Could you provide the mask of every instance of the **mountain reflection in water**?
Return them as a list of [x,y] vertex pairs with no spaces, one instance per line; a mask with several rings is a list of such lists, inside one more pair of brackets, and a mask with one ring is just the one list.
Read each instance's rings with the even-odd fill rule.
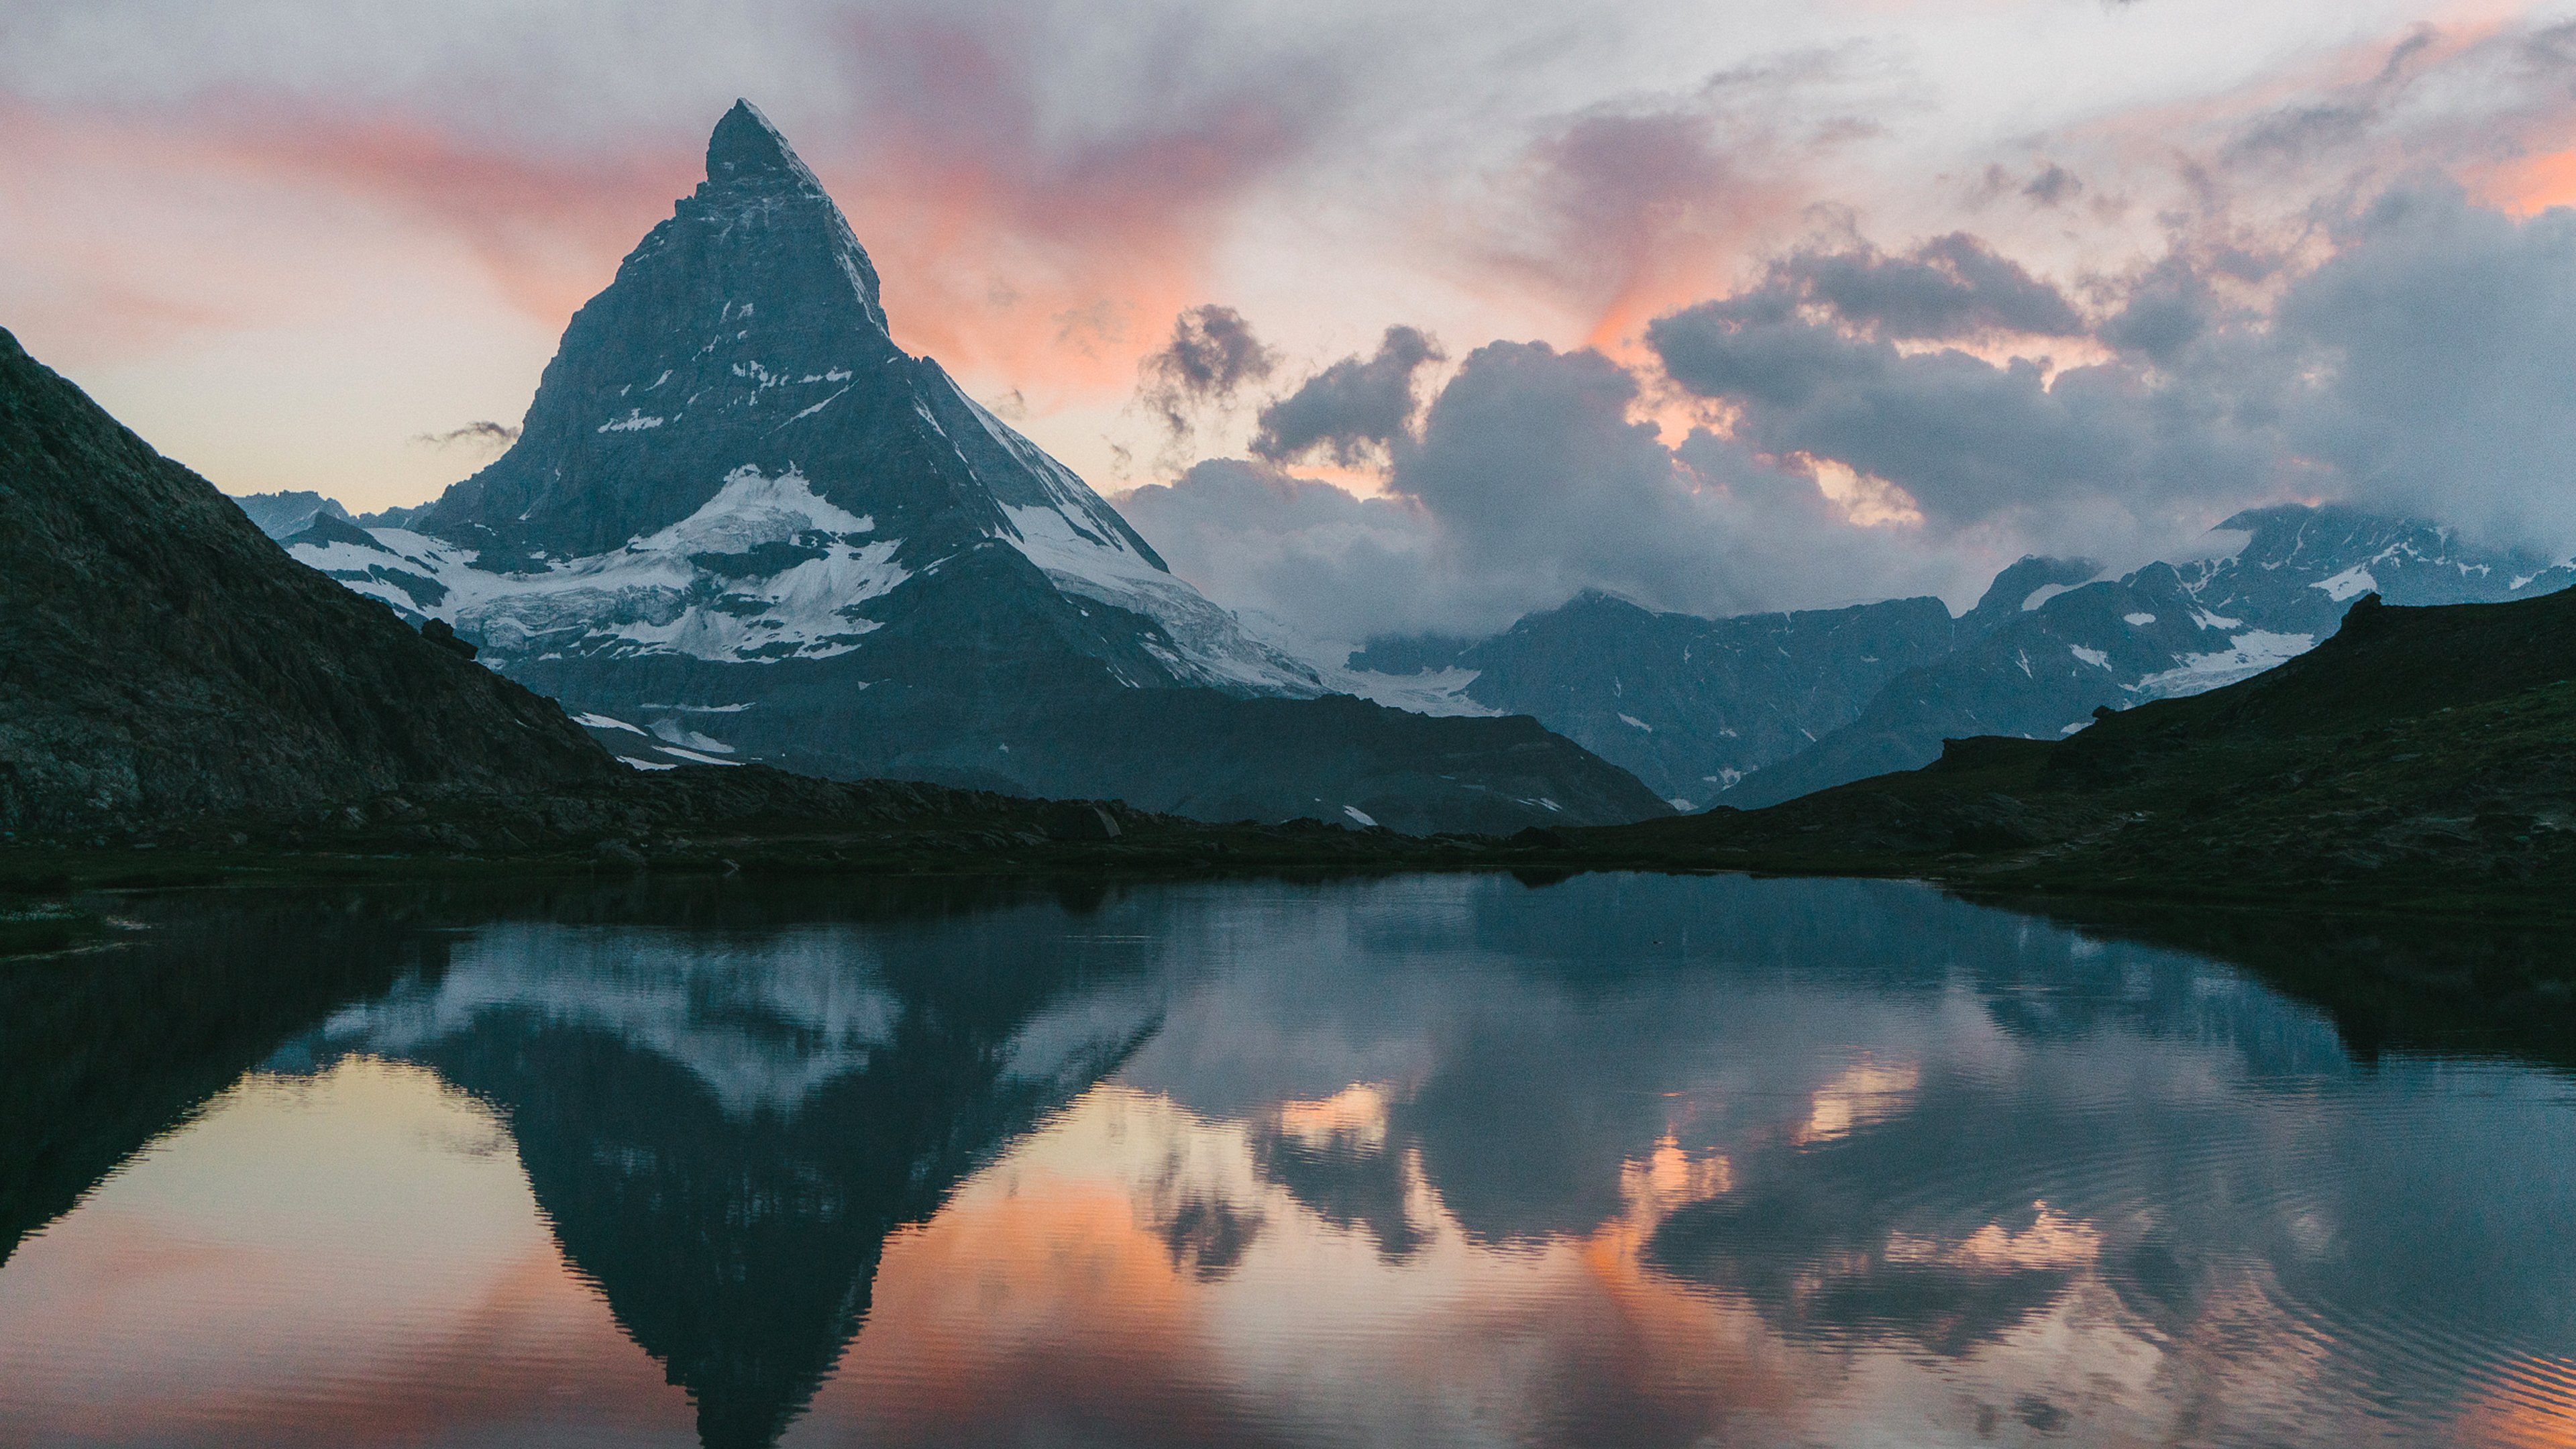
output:
[[[2565,1442],[2576,1430],[2576,1105],[2555,1069],[2399,1050],[2356,1058],[2332,1019],[2226,966],[1885,883],[1591,876],[1535,888],[1501,877],[1330,884],[1206,884],[1107,892],[793,897],[706,886],[315,911],[308,922],[174,905],[119,966],[46,965],[8,983],[7,1059],[34,1064],[0,1118],[12,1179],[0,1197],[0,1441],[365,1443],[1404,1444]],[[159,995],[205,1003],[275,977],[274,989],[185,1041],[151,1036]]]

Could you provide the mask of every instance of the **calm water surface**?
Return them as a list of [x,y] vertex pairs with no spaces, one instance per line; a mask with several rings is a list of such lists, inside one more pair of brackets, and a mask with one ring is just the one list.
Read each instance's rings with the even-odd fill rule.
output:
[[2393,1053],[2358,1060],[2327,1018],[2210,959],[2085,935],[1898,883],[1587,877],[1538,888],[1497,877],[783,904],[718,893],[456,912],[164,914],[126,965],[54,966],[5,1067],[24,1087],[0,1236],[0,1444],[1324,1445],[2565,1444],[2576,1441],[2576,1091],[2551,1069]]

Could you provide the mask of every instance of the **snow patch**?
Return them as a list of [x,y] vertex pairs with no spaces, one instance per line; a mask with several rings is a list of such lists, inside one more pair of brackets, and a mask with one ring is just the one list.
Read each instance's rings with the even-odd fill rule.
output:
[[[855,606],[894,590],[909,574],[893,561],[898,540],[851,541],[875,531],[874,520],[830,503],[793,467],[773,478],[748,465],[729,474],[715,496],[689,517],[609,553],[559,561],[533,573],[496,573],[477,568],[475,552],[400,528],[369,531],[413,570],[448,591],[435,606],[419,608],[397,581],[349,577],[347,586],[410,612],[442,618],[502,659],[516,656],[681,654],[711,660],[770,662],[784,658],[824,659],[853,649],[878,623],[854,615]],[[775,543],[818,551],[765,579],[717,576],[694,561],[699,554],[738,556]],[[331,572],[346,570],[363,552],[346,544],[291,550],[300,561]]]
[[2234,683],[2274,667],[2315,647],[2314,635],[2251,630],[2235,637],[2229,650],[2183,656],[2175,668],[2148,675],[2129,688],[2146,700],[2190,696]]
[[2078,645],[2069,645],[2069,652],[2078,660],[2089,665],[2107,670],[2111,667],[2107,652]]
[[2377,582],[2366,565],[2350,568],[2309,586],[2324,592],[2332,601],[2343,602],[2379,588]]
[[692,763],[726,766],[739,766],[745,762],[734,760],[729,760],[708,754],[668,744],[656,746],[661,752]]
[[1654,732],[1651,725],[1631,715],[1620,713],[1617,717],[1624,723],[1636,729],[1650,734]]
[[1342,811],[1349,817],[1364,828],[1375,828],[1378,824],[1372,817],[1353,806],[1345,805]]
[[2133,627],[2143,627],[2156,623],[2157,616],[2151,613],[2139,612],[2133,612],[2124,616],[2124,622]]
[[618,432],[634,432],[660,427],[667,419],[660,416],[645,416],[639,409],[631,409],[627,417],[610,421],[599,426],[596,431],[601,433]]

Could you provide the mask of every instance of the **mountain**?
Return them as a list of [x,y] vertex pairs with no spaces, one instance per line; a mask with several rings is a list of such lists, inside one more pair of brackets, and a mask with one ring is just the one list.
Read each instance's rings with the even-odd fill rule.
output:
[[[1041,795],[1124,796],[1156,810],[1219,797],[1253,815],[1381,815],[1369,798],[1418,829],[1639,817],[1667,809],[1653,793],[1573,748],[1486,757],[1474,732],[1389,723],[1317,749],[1319,737],[1354,717],[1343,707],[1277,708],[1328,693],[1318,673],[1258,639],[1185,582],[1081,479],[965,394],[933,359],[908,355],[890,339],[874,266],[817,180],[757,109],[741,102],[714,129],[705,181],[624,260],[610,286],[575,314],[509,451],[393,528],[318,516],[289,542],[296,557],[413,618],[443,620],[499,670],[569,704],[614,751],[641,764],[756,759],[830,777],[901,776]],[[1113,772],[1050,742],[1107,736],[1152,748],[1153,770]],[[1244,762],[1302,761],[1266,789]],[[1392,756],[1357,744],[1404,737]]]
[[1944,739],[1982,735],[2057,738],[2087,729],[2097,710],[2195,694],[2261,673],[2312,648],[2357,596],[2373,592],[2398,605],[2421,606],[2535,597],[2576,584],[2568,565],[2517,553],[2476,549],[2437,525],[2340,507],[2291,505],[2239,513],[2219,526],[2222,535],[2243,535],[2242,544],[2213,558],[2148,566],[2126,576],[2047,593],[1984,631],[1972,631],[1960,649],[1893,679],[1851,722],[1800,754],[1753,774],[1725,797],[1728,803],[1752,809],[1886,771],[1912,769],[1939,758]]
[[1571,847],[1593,862],[1939,875],[1986,889],[2253,900],[2260,903],[2563,913],[2576,891],[2576,591],[2506,603],[2397,607],[2363,594],[2325,643],[2270,670],[2207,692],[2111,712],[2068,740],[1955,739],[1925,768],[1869,777],[1750,812],[1725,807],[1683,820],[1572,834]]
[[326,517],[347,521],[351,516],[342,504],[317,492],[306,490],[237,495],[232,499],[262,532],[273,539],[282,541],[304,531],[319,518]]
[[1907,671],[1933,662],[2102,571],[2094,561],[2028,556],[2001,572],[1973,611],[1956,621],[1936,598],[1922,597],[1835,609],[1710,618],[1650,610],[1597,590],[1586,590],[1559,608],[1526,616],[1502,634],[1481,641],[1422,636],[1373,639],[1328,678],[1381,702],[1427,713],[1525,713],[1643,779],[1685,812],[1732,789],[1748,774],[1798,754],[1854,721],[1883,687]]
[[2090,725],[2093,710],[2200,692],[2263,671],[2314,646],[2358,593],[2374,590],[2405,606],[2532,597],[2576,584],[2569,565],[2515,552],[2477,549],[2430,522],[2293,504],[2237,514],[2215,531],[2212,555],[2103,581],[2093,560],[2027,556],[2000,572],[1972,610],[1954,620],[1936,599],[1909,599],[1835,610],[1711,619],[1651,611],[1593,590],[1485,640],[1384,637],[1351,654],[1335,682],[1388,703],[1431,712],[1523,712],[1637,775],[1684,811],[1717,801],[1747,809],[1938,758],[1943,739],[1989,733],[2053,739]]
[[1714,619],[1654,611],[1591,589],[1557,609],[1526,616],[1501,635],[1441,652],[1428,641],[1377,641],[1350,659],[1351,667],[1394,675],[1449,670],[1455,695],[1499,713],[1528,714],[1649,783],[1683,811],[1710,800],[1762,765],[1786,757],[1853,719],[1866,701],[1899,673],[1939,658],[1953,647],[1956,629],[1946,606],[1928,597],[1847,608]]
[[508,794],[601,779],[617,773],[612,760],[545,699],[424,638],[387,610],[303,569],[203,478],[164,458],[0,331],[0,832],[100,830],[175,818],[328,807],[396,790],[432,798],[463,793]]

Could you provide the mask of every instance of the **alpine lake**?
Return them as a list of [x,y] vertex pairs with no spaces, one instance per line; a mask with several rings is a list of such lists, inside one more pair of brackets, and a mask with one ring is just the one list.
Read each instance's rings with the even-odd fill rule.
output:
[[2566,1445],[2576,1438],[2576,1058],[2522,1006],[2501,1022],[2445,1017],[2398,972],[2335,994],[2383,942],[2365,930],[2164,932],[2050,920],[1899,882],[1730,877],[1448,875],[1302,883],[769,885],[711,880],[140,897],[118,902],[118,944],[0,967],[0,1445],[402,1445]]

